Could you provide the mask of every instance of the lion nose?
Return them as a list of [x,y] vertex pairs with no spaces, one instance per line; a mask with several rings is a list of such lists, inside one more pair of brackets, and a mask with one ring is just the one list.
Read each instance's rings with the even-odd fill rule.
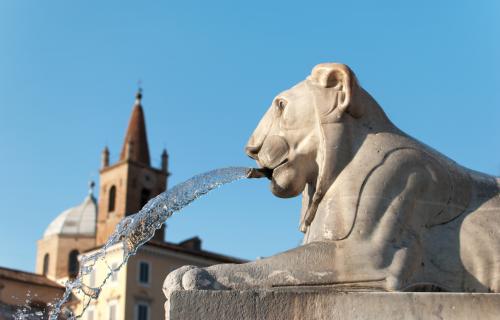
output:
[[247,155],[251,158],[255,160],[257,160],[259,151],[260,151],[261,147],[259,146],[248,146],[248,144],[245,148],[245,151]]

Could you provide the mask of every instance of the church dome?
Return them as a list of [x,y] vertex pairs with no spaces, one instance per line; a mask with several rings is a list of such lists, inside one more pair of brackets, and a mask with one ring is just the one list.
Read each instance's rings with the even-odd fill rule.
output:
[[44,238],[55,234],[61,235],[84,236],[95,236],[96,232],[97,202],[92,193],[93,183],[91,183],[91,189],[88,195],[81,204],[75,207],[65,210],[50,223],[44,233]]

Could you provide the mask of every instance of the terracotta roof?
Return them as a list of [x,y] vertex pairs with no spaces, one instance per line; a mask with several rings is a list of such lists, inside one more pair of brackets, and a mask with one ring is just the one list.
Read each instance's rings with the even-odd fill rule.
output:
[[196,250],[184,247],[180,245],[168,242],[164,242],[151,240],[146,245],[157,247],[187,254],[199,257],[201,257],[217,261],[223,263],[244,263],[249,261],[238,258],[224,255],[208,251],[202,250]]
[[54,281],[53,281],[42,275],[23,271],[19,270],[11,269],[3,267],[0,267],[0,279],[12,280],[43,286],[47,286],[56,288],[64,290],[64,286],[61,285]]
[[[221,263],[244,263],[249,261],[238,258],[224,255],[208,251],[202,250],[195,250],[190,248],[184,247],[181,245],[168,242],[157,241],[155,240],[151,240],[145,244],[151,246],[167,250],[169,250],[199,257],[214,260]],[[99,249],[103,246],[97,246],[83,252],[83,254]]]
[[141,102],[142,96],[141,90],[140,89],[136,96],[136,100],[128,126],[120,155],[120,160],[126,160],[126,159],[145,164],[149,166],[150,164],[150,157],[147,138],[145,120],[144,114]]

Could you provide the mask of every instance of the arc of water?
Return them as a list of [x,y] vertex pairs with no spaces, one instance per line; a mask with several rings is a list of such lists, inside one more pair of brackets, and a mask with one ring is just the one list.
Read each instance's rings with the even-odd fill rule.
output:
[[[167,191],[150,200],[139,212],[123,219],[117,226],[113,234],[109,238],[104,246],[91,254],[84,256],[81,260],[78,276],[74,280],[66,282],[66,289],[63,297],[55,303],[49,313],[49,320],[57,320],[62,312],[63,305],[69,301],[73,292],[82,293],[84,298],[82,312],[78,315],[66,314],[66,318],[73,319],[81,317],[93,299],[97,299],[107,280],[126,263],[130,256],[134,255],[141,246],[152,238],[156,230],[175,212],[180,210],[201,196],[222,185],[247,177],[249,169],[242,167],[230,167],[214,170],[195,176],[188,180],[175,186]],[[108,272],[101,283],[94,288],[82,282],[84,277],[90,274],[101,260],[107,264]],[[123,254],[121,263],[115,269],[106,262],[107,249],[121,243],[123,250]],[[23,317],[16,317],[16,319],[26,319]]]

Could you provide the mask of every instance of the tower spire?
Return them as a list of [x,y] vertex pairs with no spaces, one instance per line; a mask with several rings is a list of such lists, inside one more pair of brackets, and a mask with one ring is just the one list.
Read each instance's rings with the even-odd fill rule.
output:
[[[136,94],[136,99],[126,133],[120,156],[120,160],[129,160],[150,166],[150,157],[147,138],[145,120],[142,105],[142,89],[140,86]],[[129,148],[132,144],[133,148]]]
[[109,166],[109,157],[110,155],[109,150],[107,146],[106,145],[101,154],[101,169],[103,169]]
[[161,156],[161,168],[163,172],[167,174],[167,176],[169,175],[168,170],[168,159],[169,157],[166,149],[164,148],[162,153]]

